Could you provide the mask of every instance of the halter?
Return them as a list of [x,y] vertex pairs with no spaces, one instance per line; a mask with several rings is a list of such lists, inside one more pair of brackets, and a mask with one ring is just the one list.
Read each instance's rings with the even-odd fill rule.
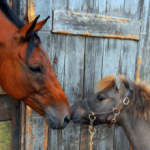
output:
[[90,134],[90,150],[92,150],[92,147],[93,143],[92,139],[96,131],[96,130],[93,126],[93,122],[95,121],[97,117],[108,116],[107,120],[109,121],[111,120],[110,124],[109,125],[103,128],[105,129],[106,127],[109,128],[110,128],[117,122],[116,117],[116,116],[120,114],[120,112],[124,107],[124,106],[128,105],[132,96],[133,92],[134,91],[130,90],[127,97],[124,98],[122,102],[119,106],[118,108],[115,108],[111,111],[100,113],[96,113],[92,112],[88,104],[87,98],[86,98],[83,100],[84,104],[89,116],[90,124],[89,128]]

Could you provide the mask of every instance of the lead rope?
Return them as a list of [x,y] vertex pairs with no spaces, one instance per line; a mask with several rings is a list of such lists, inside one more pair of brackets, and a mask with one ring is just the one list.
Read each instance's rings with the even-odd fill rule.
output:
[[93,142],[94,144],[93,139],[93,137],[96,132],[96,130],[93,125],[93,123],[96,118],[95,114],[92,112],[93,113],[89,114],[90,123],[89,128],[90,136],[90,140],[89,144],[90,146],[90,150],[94,149],[93,148]]
[[93,149],[93,137],[96,132],[96,130],[93,126],[89,126],[90,138],[90,143],[89,141],[90,149],[91,150]]
[[[90,144],[90,150],[93,150],[93,146],[94,142],[93,141],[93,137],[96,132],[96,130],[93,125],[93,123],[96,118],[95,113],[91,112],[93,113],[89,114],[90,125],[89,125],[90,139],[89,146]],[[114,125],[116,121],[116,116],[120,114],[120,111],[116,113],[115,112],[116,109],[113,109],[114,115],[112,119],[111,118],[111,122],[110,125],[107,126],[102,129],[103,132],[106,128],[108,128],[112,127],[113,123]]]

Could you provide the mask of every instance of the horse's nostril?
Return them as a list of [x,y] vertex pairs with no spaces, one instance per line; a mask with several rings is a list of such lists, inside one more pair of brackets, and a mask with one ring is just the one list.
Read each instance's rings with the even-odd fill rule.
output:
[[70,117],[68,115],[64,118],[64,122],[63,126],[66,127],[66,126],[70,121]]

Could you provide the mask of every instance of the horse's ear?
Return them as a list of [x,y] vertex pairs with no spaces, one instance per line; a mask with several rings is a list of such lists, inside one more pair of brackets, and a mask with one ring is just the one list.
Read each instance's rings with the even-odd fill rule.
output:
[[134,90],[134,85],[133,87],[132,80],[128,78],[127,79],[129,86],[130,90]]
[[17,31],[16,36],[17,38],[24,39],[28,38],[28,37],[32,31],[36,31],[35,32],[39,31],[46,22],[47,21],[49,17],[48,17],[44,20],[37,23],[37,21],[40,16],[40,15],[36,17],[35,20],[26,25]]
[[121,79],[120,79],[118,75],[115,75],[115,77],[114,81],[116,86],[118,90],[120,90],[125,88],[125,86]]
[[35,28],[34,29],[35,32],[39,31],[47,21],[50,17],[49,15],[47,18],[37,23],[36,24]]
[[33,30],[34,32],[34,29],[36,25],[36,23],[38,19],[40,16],[37,16],[34,21],[31,22],[26,25],[17,31],[15,37],[18,38],[22,39],[26,39]]

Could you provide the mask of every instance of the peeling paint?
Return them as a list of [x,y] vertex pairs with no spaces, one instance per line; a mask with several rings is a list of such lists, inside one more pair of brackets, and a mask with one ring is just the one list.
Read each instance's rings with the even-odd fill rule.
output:
[[89,36],[102,37],[109,38],[122,39],[137,40],[139,40],[139,36],[131,35],[126,36],[122,35],[112,34],[104,35],[100,36],[96,35],[92,35],[91,32],[79,33],[72,33],[68,31],[64,31],[66,30],[62,31],[55,29],[56,30],[52,32],[57,33],[63,34],[76,35]]
[[140,81],[140,70],[141,58],[138,58],[137,65],[136,80],[136,81]]
[[113,20],[112,17],[111,17],[106,16],[102,17],[102,19],[109,20]]
[[99,18],[99,16],[98,15],[94,15],[95,18]]
[[129,21],[128,19],[120,18],[115,18],[114,22],[115,21],[118,21],[126,23],[126,22],[130,22]]
[[73,15],[76,16],[79,14],[75,12],[74,13],[73,11]]
[[30,1],[28,1],[28,18],[29,22],[31,22],[36,18],[35,11],[35,3]]
[[47,146],[48,140],[48,126],[46,122],[46,119],[45,122],[45,128],[44,132],[45,136],[43,142],[43,150],[47,150],[48,144]]
[[71,15],[71,13],[66,13],[69,15]]
[[55,31],[55,33],[65,34],[72,35],[80,35],[87,36],[91,36],[91,32],[86,32],[82,34],[83,33],[76,33],[76,34],[66,31]]
[[33,136],[33,127],[30,123],[32,113],[32,109],[28,106],[27,105],[26,114],[27,118],[26,123],[26,149],[31,150],[33,149],[34,144],[35,136]]
[[129,35],[127,36],[114,34],[108,34],[110,35],[105,35],[103,36],[109,38],[113,38],[126,39],[135,40],[139,40],[139,36],[131,35],[133,36]]
[[82,35],[89,36],[91,35],[91,32],[86,32]]
[[107,16],[103,16],[102,19],[113,21],[117,21],[124,22],[124,23],[129,22],[129,20],[124,18],[114,18]]

